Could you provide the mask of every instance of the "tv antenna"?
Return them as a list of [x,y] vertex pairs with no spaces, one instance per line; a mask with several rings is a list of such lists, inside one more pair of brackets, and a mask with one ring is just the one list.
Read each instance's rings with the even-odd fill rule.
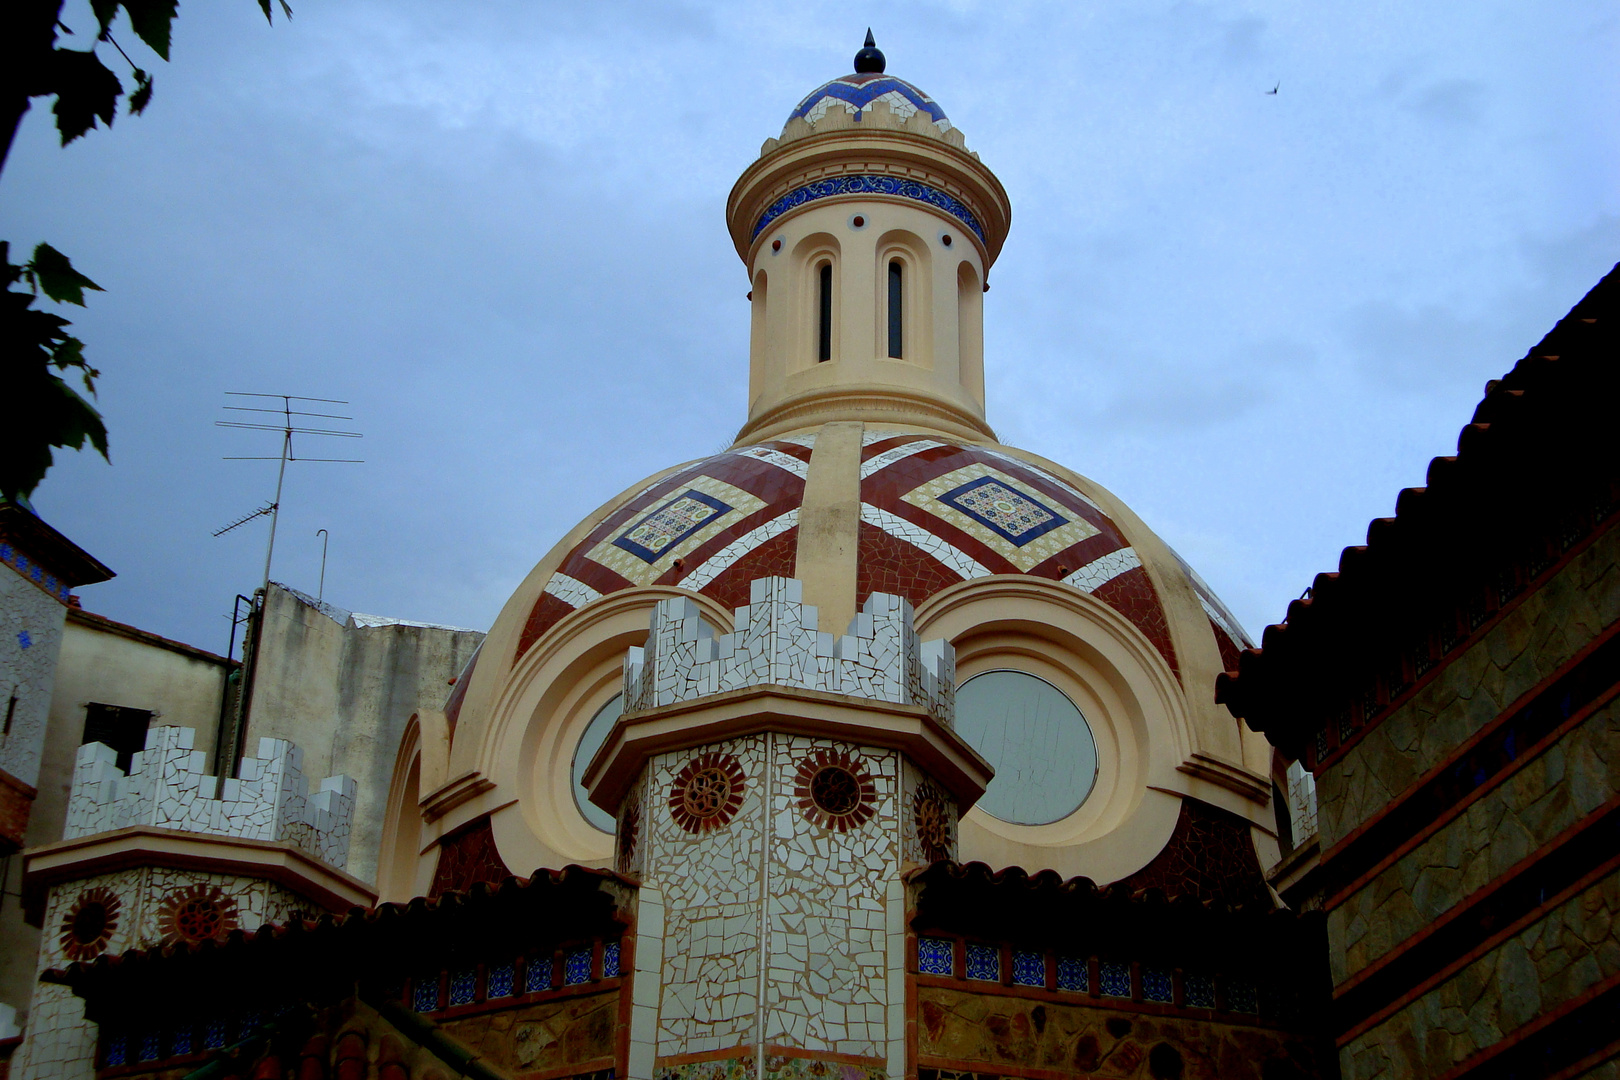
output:
[[[280,418],[279,422],[244,420],[215,420],[216,427],[277,432],[283,437],[279,456],[226,456],[223,460],[255,460],[280,461],[274,500],[213,532],[216,538],[265,515],[270,519],[263,585],[264,595],[268,595],[272,559],[286,467],[289,461],[344,463],[363,463],[363,459],[300,457],[293,453],[293,435],[345,438],[363,438],[362,433],[334,428],[307,426],[310,421],[321,419],[352,422],[352,417],[291,408],[293,402],[321,405],[349,405],[348,401],[288,395],[226,392],[230,396],[258,399],[261,405],[225,405],[225,410],[272,414]],[[280,406],[266,407],[279,400]]]

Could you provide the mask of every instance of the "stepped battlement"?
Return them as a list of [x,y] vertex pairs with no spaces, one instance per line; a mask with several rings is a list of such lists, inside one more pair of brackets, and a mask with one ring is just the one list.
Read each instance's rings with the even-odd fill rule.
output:
[[647,647],[630,649],[625,662],[625,711],[659,707],[750,686],[775,685],[823,691],[874,700],[922,706],[948,727],[954,723],[955,653],[946,640],[918,641],[910,602],[893,594],[872,593],[842,637],[818,630],[818,608],[802,603],[802,584],[796,579],[773,577],[753,581],[749,604],[736,609],[736,632],[715,636],[692,599],[679,597],[659,602],[652,612]]
[[206,772],[207,754],[194,749],[195,729],[162,725],[148,731],[145,749],[134,754],[128,775],[117,767],[115,750],[98,742],[79,747],[63,838],[71,839],[137,825],[268,841],[285,841],[337,868],[347,863],[351,819],[357,792],[357,782],[346,776],[327,777],[310,793],[302,772],[302,750],[287,740],[260,738],[257,755],[242,758],[239,778],[218,779]]

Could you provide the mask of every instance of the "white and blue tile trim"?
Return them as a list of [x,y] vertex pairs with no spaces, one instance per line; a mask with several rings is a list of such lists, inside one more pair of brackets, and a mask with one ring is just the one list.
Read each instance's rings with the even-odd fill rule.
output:
[[950,194],[919,182],[890,176],[862,174],[821,179],[795,189],[780,197],[764,211],[751,233],[751,239],[755,238],[773,222],[792,209],[813,201],[843,195],[876,194],[900,197],[928,204],[953,216],[984,242],[985,234],[975,215],[967,206]]

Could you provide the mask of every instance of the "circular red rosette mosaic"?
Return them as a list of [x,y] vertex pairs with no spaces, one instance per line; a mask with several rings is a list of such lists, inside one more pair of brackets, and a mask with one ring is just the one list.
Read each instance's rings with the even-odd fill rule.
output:
[[795,780],[795,794],[801,810],[809,821],[822,827],[842,832],[861,826],[875,814],[875,786],[868,770],[858,756],[840,751],[821,748],[798,762]]
[[677,824],[690,833],[701,834],[724,826],[730,822],[742,804],[745,786],[745,775],[740,764],[732,754],[711,752],[693,758],[677,776],[671,786],[668,801],[671,812]]
[[951,858],[951,831],[950,808],[945,796],[933,784],[924,782],[917,790],[913,800],[914,823],[918,841],[924,855],[931,863]]
[[619,823],[617,840],[618,858],[618,868],[621,873],[628,872],[634,860],[640,829],[640,810],[633,801],[626,808]]
[[158,928],[164,944],[192,944],[207,940],[221,940],[239,925],[236,901],[215,885],[195,884],[171,892],[164,898],[158,912]]
[[82,892],[64,917],[60,930],[60,946],[70,961],[83,961],[92,959],[104,952],[116,928],[122,902],[112,891],[104,887],[95,887]]

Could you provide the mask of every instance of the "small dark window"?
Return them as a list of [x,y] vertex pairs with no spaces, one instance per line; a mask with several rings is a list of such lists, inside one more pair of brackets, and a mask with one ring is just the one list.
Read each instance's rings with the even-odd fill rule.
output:
[[832,328],[832,267],[830,263],[823,263],[819,269],[819,288],[818,297],[819,315],[818,338],[818,360],[823,362],[831,360]]
[[899,358],[903,356],[902,346],[903,300],[903,269],[900,261],[896,260],[890,262],[888,269],[888,355],[892,358]]
[[86,708],[86,720],[81,744],[97,742],[107,745],[116,751],[118,767],[127,773],[131,767],[133,753],[144,749],[147,731],[153,715],[152,711],[90,702]]

